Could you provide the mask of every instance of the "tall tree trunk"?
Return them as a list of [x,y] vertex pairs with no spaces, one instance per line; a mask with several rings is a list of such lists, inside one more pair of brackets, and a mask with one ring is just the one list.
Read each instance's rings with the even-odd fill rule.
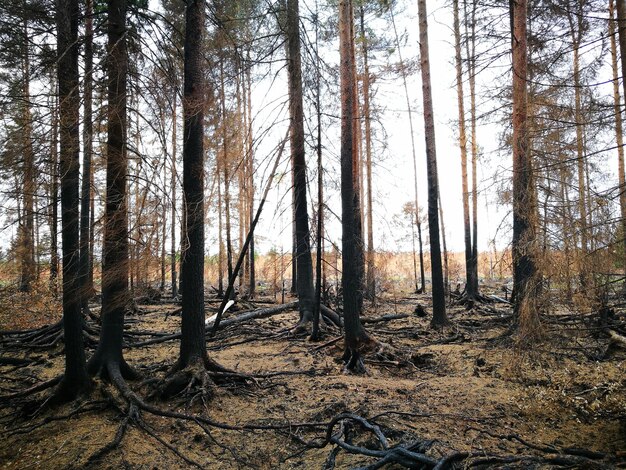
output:
[[93,286],[89,285],[90,276],[89,271],[90,263],[89,259],[90,219],[92,147],[93,133],[92,111],[93,89],[93,0],[86,0],[85,9],[85,27],[84,50],[85,59],[83,129],[83,152],[80,224],[80,245],[79,276],[82,306],[83,310],[88,309],[88,302],[93,292]]
[[573,56],[573,71],[575,102],[576,144],[578,187],[578,201],[579,225],[581,240],[581,251],[579,257],[579,276],[582,290],[586,290],[589,286],[589,282],[587,258],[589,253],[589,242],[586,195],[585,167],[584,144],[583,140],[584,124],[582,121],[582,98],[580,74],[579,51],[582,38],[582,10],[580,1],[578,1],[576,12],[568,12],[568,18],[570,26],[570,32],[572,40]]
[[223,237],[223,205],[221,177],[221,165],[222,161],[218,150],[216,158],[215,175],[217,187],[217,196],[218,200],[217,202],[218,214],[217,218],[218,222],[218,290],[217,294],[221,298],[224,294],[224,283],[223,279],[224,275],[224,259],[225,249]]
[[55,80],[53,88],[53,104],[51,108],[52,117],[51,142],[50,169],[51,186],[50,191],[51,202],[49,227],[50,233],[50,287],[56,296],[58,289],[59,258],[58,255],[58,186],[59,172],[58,149],[58,110],[57,87]]
[[168,196],[167,183],[167,167],[168,155],[166,143],[167,139],[166,132],[166,123],[164,110],[162,108],[160,112],[163,146],[162,177],[162,183],[163,185],[161,197],[161,228],[160,241],[161,257],[160,261],[161,267],[161,272],[160,291],[162,296],[165,292],[166,272],[166,257],[167,219],[168,209],[167,200]]
[[512,7],[512,23],[513,103],[512,125],[513,129],[513,234],[512,249],[514,284],[514,313],[521,338],[530,339],[538,333],[539,319],[535,298],[536,290],[535,282],[536,270],[534,255],[536,233],[536,216],[533,185],[532,162],[528,144],[527,97],[527,0],[514,0]]
[[178,295],[177,268],[176,257],[176,210],[177,174],[176,167],[177,145],[177,91],[174,85],[172,92],[172,143],[171,166],[171,248],[170,252],[172,293],[172,297],[176,298]]
[[469,192],[468,185],[467,154],[467,146],[465,114],[461,46],[461,39],[459,13],[459,0],[453,0],[454,25],[455,47],[456,74],[459,129],[459,144],[461,156],[462,186],[463,213],[464,229],[465,255],[466,281],[465,291],[467,300],[473,302],[476,297],[473,266],[472,261],[473,256],[472,249],[472,237],[470,223]]
[[204,33],[204,1],[194,0],[187,3],[186,9],[183,112],[184,116],[183,141],[183,192],[185,203],[187,244],[182,256],[181,270],[184,281],[182,288],[182,314],[180,355],[177,367],[182,368],[195,363],[204,363],[206,358],[204,295],[204,168],[203,164],[204,152],[204,117],[205,93],[203,69],[202,40]]
[[613,76],[613,91],[615,122],[615,127],[618,158],[619,204],[620,202],[621,228],[621,232],[624,255],[623,265],[626,273],[626,179],[624,158],[623,139],[623,126],[621,105],[621,100],[619,88],[619,75],[617,58],[618,56],[615,35],[616,32],[614,19],[615,15],[614,0],[609,0],[609,34],[611,50],[611,60]]
[[79,80],[78,67],[78,21],[79,11],[78,0],[57,0],[57,10],[56,14],[59,99],[62,227],[63,273],[63,320],[65,351],[65,373],[54,399],[61,401],[71,400],[89,387],[90,382],[85,365],[85,355],[82,332],[81,303],[82,296],[80,275],[78,270],[79,252],[79,115],[80,101],[78,91]]
[[[626,77],[626,0],[615,0],[617,16],[618,34],[618,39],[620,52],[622,77]],[[623,92],[624,97],[626,97],[626,80],[622,80]]]
[[297,328],[306,328],[308,323],[312,321],[314,312],[314,294],[309,224],[307,205],[305,146],[301,62],[300,50],[299,9],[298,0],[287,0],[287,25],[289,93],[290,123],[290,139],[291,157],[294,179],[294,193],[297,271],[296,276],[300,321]]
[[366,261],[367,267],[366,294],[367,298],[373,301],[375,299],[376,289],[375,256],[373,236],[372,171],[372,151],[371,128],[370,91],[370,80],[368,50],[368,44],[365,31],[364,9],[361,3],[359,7],[361,49],[363,60],[363,76],[362,80],[363,102],[363,110],[365,129],[365,142],[367,194],[366,196],[367,202],[367,250]]
[[[309,339],[313,341],[319,340],[319,328],[321,313],[323,248],[322,244],[323,236],[323,221],[324,211],[323,198],[324,194],[323,187],[322,135],[321,124],[321,77],[319,47],[319,22],[315,21],[315,52],[316,62],[315,81],[316,85],[315,106],[317,123],[316,136],[317,173],[317,196],[318,200],[317,209],[316,232],[316,262],[315,285],[315,293],[313,323],[311,335]],[[315,9],[317,19],[318,5],[316,0]]]
[[341,182],[342,217],[342,279],[345,337],[345,349],[344,358],[346,369],[357,372],[364,371],[359,349],[368,338],[360,320],[362,301],[362,272],[359,267],[363,263],[358,258],[359,254],[358,245],[363,243],[359,236],[357,213],[360,204],[355,200],[354,149],[355,142],[354,127],[354,102],[356,98],[355,69],[353,52],[352,15],[352,0],[339,0],[340,68],[341,114]]
[[226,255],[228,279],[232,277],[233,268],[232,261],[232,248],[231,231],[230,208],[230,181],[229,160],[228,147],[229,149],[227,122],[227,112],[225,90],[224,57],[220,61],[220,94],[222,121],[222,132],[223,166],[224,190],[223,197],[226,237]]
[[108,11],[107,35],[108,105],[107,111],[108,131],[106,148],[107,162],[105,219],[102,276],[102,326],[98,348],[88,363],[88,371],[93,374],[98,374],[115,382],[124,378],[133,378],[137,375],[125,362],[122,351],[122,342],[124,317],[129,305],[129,289],[128,282],[129,266],[127,190],[127,178],[128,168],[126,148],[127,144],[127,77],[128,65],[126,24],[127,0],[107,0]]
[[[471,121],[472,183],[472,258],[471,262],[473,271],[474,291],[477,296],[479,292],[478,259],[478,237],[477,233],[478,219],[478,199],[477,176],[477,161],[478,155],[477,132],[476,101],[475,85],[476,79],[476,57],[475,46],[476,40],[475,36],[476,14],[477,2],[472,2],[471,31],[471,35],[467,43],[469,67],[468,72],[469,78],[471,117]],[[467,0],[463,5],[467,6]],[[467,18],[465,23],[467,26]]]
[[[247,151],[248,173],[248,189],[249,227],[252,227],[254,216],[254,196],[255,192],[254,183],[254,157],[253,138],[252,115],[252,101],[251,96],[252,92],[251,73],[251,63],[248,56],[246,73],[247,105]],[[252,233],[252,237],[250,241],[248,257],[249,257],[249,295],[252,300],[256,294],[255,252],[254,233]]]
[[31,98],[30,93],[30,68],[29,33],[28,20],[25,1],[23,1],[24,13],[22,28],[22,83],[23,105],[22,109],[23,131],[23,207],[22,224],[20,224],[20,249],[21,275],[19,288],[21,292],[30,292],[35,275],[35,260],[33,231],[34,227],[34,197],[36,188],[35,177],[35,158],[32,139],[32,119],[30,107]]
[[420,58],[422,81],[422,88],[424,115],[427,164],[428,198],[428,212],[431,258],[433,313],[432,325],[438,327],[448,323],[445,301],[445,293],[439,236],[439,216],[438,212],[439,198],[436,150],[435,141],[434,113],[432,99],[428,40],[426,0],[418,0],[418,7],[420,38]]
[[399,37],[395,22],[395,17],[393,11],[393,7],[391,4],[390,11],[396,46],[399,56],[405,97],[406,101],[409,126],[411,137],[411,145],[413,161],[414,191],[414,200],[416,215],[415,222],[417,226],[417,230],[419,247],[420,269],[420,288],[418,289],[416,284],[416,293],[425,293],[425,282],[424,263],[421,220],[419,216],[418,186],[417,163],[417,154],[414,133],[412,111],[409,95],[406,74],[400,44]]

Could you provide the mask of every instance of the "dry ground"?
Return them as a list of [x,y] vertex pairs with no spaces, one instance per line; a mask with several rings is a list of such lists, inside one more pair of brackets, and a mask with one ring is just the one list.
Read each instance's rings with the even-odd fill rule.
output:
[[[228,327],[208,343],[210,356],[229,368],[249,374],[266,375],[247,387],[215,388],[213,398],[205,403],[151,402],[161,408],[208,416],[218,422],[234,425],[254,424],[325,423],[341,412],[349,411],[378,422],[393,443],[433,439],[429,454],[435,457],[461,451],[487,455],[544,455],[533,446],[584,449],[609,454],[610,459],[599,466],[626,467],[626,353],[621,350],[603,358],[608,342],[595,325],[595,318],[564,311],[544,318],[545,339],[530,350],[516,350],[506,331],[510,311],[505,304],[490,305],[470,313],[459,307],[450,308],[453,325],[443,331],[430,330],[427,319],[412,314],[418,300],[429,310],[429,296],[408,295],[400,300],[381,299],[376,307],[368,306],[367,317],[374,318],[385,314],[408,313],[409,317],[367,326],[377,339],[391,346],[392,354],[367,357],[368,375],[345,375],[339,362],[341,341],[320,347],[341,334],[338,330],[328,330],[320,344],[289,334],[298,314],[291,312]],[[113,439],[126,412],[111,403],[122,403],[113,387],[97,381],[91,395],[73,404],[25,416],[10,404],[0,405],[0,469],[110,468],[155,469],[190,468],[180,455],[204,468],[228,469],[323,468],[334,445],[318,449],[306,448],[294,435],[308,441],[324,436],[325,427],[246,431],[210,427],[204,430],[192,422],[141,414],[151,434],[131,425],[120,446],[96,462],[87,465],[88,458]],[[0,366],[0,395],[23,388],[59,374],[64,363],[60,348],[23,351],[3,346],[2,357],[26,357],[36,361],[26,367]],[[125,349],[125,358],[148,378],[162,376],[178,355],[178,341]],[[51,322],[55,310],[43,301],[29,302],[16,295],[1,307],[1,329],[24,328],[29,320],[39,326],[42,314]],[[165,315],[177,308],[174,304],[140,306],[144,313],[130,317],[129,329],[172,332],[179,330],[180,317]],[[335,468],[350,468],[370,464],[377,459],[337,452]],[[355,444],[376,447],[371,435],[356,429],[352,433]],[[147,382],[132,382],[131,387],[144,397],[151,390]],[[626,322],[624,312],[617,311],[617,321]],[[526,468],[531,464],[521,462],[514,468]],[[21,309],[30,304],[28,315]],[[73,413],[69,419],[55,419]]]

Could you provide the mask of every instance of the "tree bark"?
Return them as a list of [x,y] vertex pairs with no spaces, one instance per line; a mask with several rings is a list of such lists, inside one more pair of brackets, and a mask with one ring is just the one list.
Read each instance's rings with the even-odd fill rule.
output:
[[186,14],[184,57],[184,84],[183,107],[184,122],[183,131],[183,192],[185,203],[187,245],[182,257],[182,276],[184,281],[182,288],[182,314],[180,356],[177,366],[183,368],[195,362],[205,362],[206,355],[204,298],[204,117],[205,95],[202,44],[204,33],[204,1],[194,0],[187,3]]
[[173,85],[172,96],[172,144],[171,167],[171,243],[171,250],[170,254],[171,258],[171,269],[172,297],[176,298],[178,295],[177,268],[176,257],[176,211],[177,173],[176,167],[177,145],[177,94],[176,87]]
[[476,297],[473,266],[472,237],[470,223],[469,193],[468,182],[467,155],[467,143],[464,98],[462,61],[461,50],[461,41],[459,11],[459,0],[454,0],[453,3],[456,71],[459,131],[459,144],[461,156],[463,212],[464,230],[465,254],[466,281],[465,292],[466,298],[472,303]]
[[106,192],[104,239],[102,277],[102,326],[98,348],[88,363],[88,372],[113,380],[121,377],[133,379],[136,375],[123,359],[122,344],[124,317],[129,305],[129,287],[128,283],[129,267],[127,188],[127,178],[128,168],[126,148],[127,144],[127,92],[126,88],[128,64],[126,25],[127,0],[108,0],[107,49],[108,62],[107,67],[108,106],[107,110],[108,132],[106,148],[107,159]]
[[57,0],[56,24],[57,28],[57,43],[60,129],[60,157],[62,224],[63,280],[63,320],[65,351],[65,374],[55,396],[60,402],[72,399],[89,387],[89,378],[86,371],[82,329],[81,304],[84,294],[81,289],[82,282],[78,268],[79,258],[79,115],[80,101],[78,91],[79,80],[78,63],[78,24],[79,8],[77,0]]
[[91,264],[89,259],[90,219],[92,147],[93,133],[92,108],[93,92],[93,0],[86,0],[85,7],[85,21],[84,66],[85,70],[84,83],[83,150],[82,179],[80,214],[80,245],[79,274],[82,308],[87,309],[88,302],[93,292],[93,286],[89,285],[90,278],[89,269]]
[[614,0],[609,0],[609,34],[611,50],[611,58],[613,77],[613,90],[616,138],[618,157],[618,167],[619,197],[621,221],[621,232],[624,255],[623,265],[626,273],[626,182],[625,165],[624,161],[622,108],[619,86],[619,75],[617,57],[617,47],[615,35],[616,31],[615,24],[615,15]]
[[587,214],[584,143],[583,140],[584,124],[582,121],[582,98],[580,74],[579,51],[582,39],[582,7],[579,0],[577,4],[576,12],[568,11],[568,17],[572,41],[573,55],[573,70],[575,105],[576,143],[578,190],[578,199],[579,225],[581,240],[581,251],[579,257],[579,276],[582,290],[586,290],[589,286],[589,281],[587,259],[589,251],[589,242]]
[[371,127],[370,92],[370,79],[367,37],[365,31],[364,9],[362,3],[359,7],[361,49],[363,60],[363,76],[362,80],[363,102],[363,113],[365,128],[365,141],[367,196],[366,194],[367,204],[366,208],[367,214],[367,259],[366,263],[367,267],[366,292],[367,299],[375,300],[376,288],[375,257],[373,234],[373,207],[372,174],[372,150]]
[[358,244],[363,243],[359,238],[356,213],[359,209],[358,201],[355,201],[354,174],[354,102],[356,95],[354,65],[352,50],[353,39],[352,32],[352,0],[339,0],[340,68],[341,110],[341,189],[342,211],[342,278],[345,336],[345,350],[344,359],[347,369],[357,372],[363,371],[359,348],[368,337],[360,321],[362,302],[362,284],[359,255]]
[[528,142],[527,99],[527,0],[513,0],[512,21],[513,104],[512,124],[513,128],[513,235],[512,248],[514,283],[514,314],[521,337],[530,339],[538,332],[539,318],[535,301],[536,286],[535,285],[536,267],[534,258],[536,222],[535,205],[533,186],[532,163]]
[[51,202],[49,227],[50,233],[50,286],[55,295],[57,294],[58,286],[59,258],[58,253],[58,186],[59,172],[58,149],[58,101],[57,94],[58,90],[56,80],[53,88],[54,92],[53,105],[51,106],[52,120],[51,138],[50,169],[50,176],[51,180],[50,191]]
[[294,179],[294,199],[295,233],[297,268],[296,279],[300,318],[299,329],[312,321],[314,312],[314,294],[309,224],[307,205],[306,175],[305,146],[301,63],[299,21],[299,9],[298,0],[287,0],[287,32],[289,91],[290,123],[290,137],[291,157]]
[[36,188],[35,179],[35,158],[32,139],[32,119],[30,107],[31,98],[30,93],[30,67],[29,32],[26,2],[23,0],[24,11],[22,25],[22,81],[23,105],[22,109],[23,129],[23,191],[22,224],[20,224],[20,249],[21,275],[19,288],[21,292],[31,292],[32,284],[35,278],[34,227],[34,197]]
[[[474,287],[474,291],[477,296],[479,292],[478,259],[478,237],[477,233],[478,221],[478,199],[477,176],[477,161],[478,155],[477,132],[476,101],[475,85],[476,79],[476,54],[475,50],[476,38],[475,34],[477,2],[472,2],[471,25],[471,33],[467,41],[467,55],[469,66],[468,72],[469,78],[471,117],[471,146],[472,158],[471,162],[472,168],[472,233],[473,237],[472,244],[472,263]],[[467,30],[467,13],[466,16],[465,25]],[[464,8],[467,8],[467,0],[464,3]]]
[[431,254],[431,260],[433,311],[432,325],[438,327],[448,323],[445,301],[445,292],[439,236],[439,216],[438,212],[439,196],[435,139],[434,115],[432,99],[428,40],[426,0],[418,0],[418,7],[420,38],[420,59],[422,79],[422,88],[424,115],[427,164],[428,198],[428,213]]

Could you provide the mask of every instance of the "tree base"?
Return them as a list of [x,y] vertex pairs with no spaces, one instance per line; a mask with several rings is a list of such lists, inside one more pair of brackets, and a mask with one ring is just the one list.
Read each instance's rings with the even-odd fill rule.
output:
[[204,402],[212,398],[215,394],[218,386],[239,385],[247,384],[252,378],[244,374],[238,373],[222,366],[206,356],[202,358],[195,358],[186,362],[179,359],[168,372],[163,380],[157,386],[156,390],[150,394],[150,398],[158,397],[164,401],[175,397],[181,397],[191,405],[199,398]]

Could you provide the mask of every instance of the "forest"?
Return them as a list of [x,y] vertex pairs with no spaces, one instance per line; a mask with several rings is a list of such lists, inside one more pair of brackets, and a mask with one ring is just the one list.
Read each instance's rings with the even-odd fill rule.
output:
[[325,469],[626,468],[626,177],[623,128],[626,82],[626,0],[79,0],[0,0],[0,469],[320,468]]

